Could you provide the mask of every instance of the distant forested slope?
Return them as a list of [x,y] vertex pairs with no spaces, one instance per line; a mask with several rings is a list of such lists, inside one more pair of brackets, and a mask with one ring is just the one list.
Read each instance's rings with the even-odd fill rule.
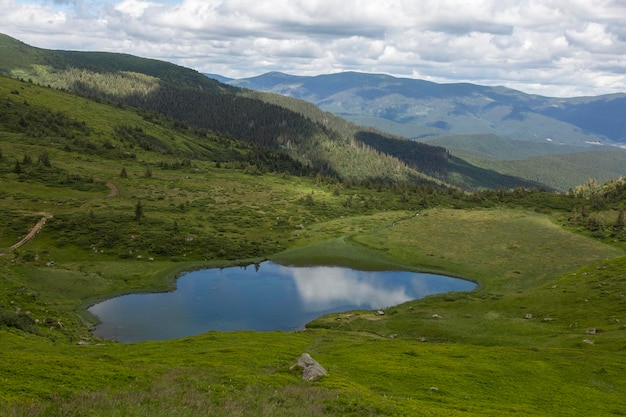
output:
[[[138,107],[182,121],[194,127],[205,129],[250,143],[257,147],[283,153],[299,161],[310,170],[324,176],[332,176],[341,180],[389,183],[398,182],[425,183],[439,185],[448,180],[450,170],[445,149],[410,143],[370,129],[361,128],[312,108],[309,104],[275,95],[259,95],[212,80],[193,70],[160,61],[141,58],[130,55],[98,52],[53,51],[32,47],[2,34],[0,38],[0,72],[18,78],[76,93],[98,100],[103,100]],[[477,175],[472,181],[455,183],[462,187],[470,187],[481,182],[482,170],[469,171],[468,176]],[[511,181],[503,179],[502,183],[494,182],[499,186],[507,186]],[[526,186],[529,182],[519,179],[515,185]]]

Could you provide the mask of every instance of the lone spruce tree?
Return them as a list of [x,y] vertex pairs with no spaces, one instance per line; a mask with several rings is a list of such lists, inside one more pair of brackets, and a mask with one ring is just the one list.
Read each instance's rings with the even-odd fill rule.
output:
[[135,209],[135,220],[139,222],[140,222],[143,217],[144,213],[144,209],[142,203],[141,205],[141,201],[138,201],[136,206]]

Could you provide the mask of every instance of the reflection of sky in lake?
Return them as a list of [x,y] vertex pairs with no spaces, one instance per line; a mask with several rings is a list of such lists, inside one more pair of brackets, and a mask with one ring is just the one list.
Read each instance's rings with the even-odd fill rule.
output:
[[304,308],[308,311],[319,311],[328,309],[335,305],[352,305],[363,308],[378,309],[403,303],[412,299],[403,285],[392,279],[384,279],[384,274],[365,273],[343,268],[321,267],[313,268],[293,268],[288,270],[293,278]]
[[183,275],[177,282],[177,290],[169,293],[143,294],[132,294],[105,301],[89,309],[102,320],[94,332],[96,336],[125,342],[182,337],[202,333],[210,330],[227,331],[247,329],[261,331],[298,329],[316,317],[327,313],[355,309],[380,309],[436,293],[471,290],[476,285],[467,281],[441,276],[408,272],[366,272],[334,267],[290,268],[266,262],[257,270],[252,266],[245,268],[237,267],[196,271]]

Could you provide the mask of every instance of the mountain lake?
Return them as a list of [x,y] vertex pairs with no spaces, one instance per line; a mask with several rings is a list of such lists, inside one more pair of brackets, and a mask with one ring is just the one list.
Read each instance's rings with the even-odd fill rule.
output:
[[96,337],[127,343],[149,340],[161,340],[190,336],[213,330],[220,331],[251,330],[256,331],[286,331],[303,329],[307,322],[329,313],[361,309],[379,310],[433,294],[473,290],[477,284],[466,280],[439,275],[401,271],[361,271],[339,267],[288,267],[269,262],[255,265],[193,271],[178,277],[176,291],[161,293],[131,294],[113,298],[90,307],[89,311],[101,320],[93,332]]

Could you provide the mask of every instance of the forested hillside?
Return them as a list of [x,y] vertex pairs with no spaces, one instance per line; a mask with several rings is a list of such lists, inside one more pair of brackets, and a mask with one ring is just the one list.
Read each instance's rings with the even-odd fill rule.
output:
[[626,108],[626,93],[594,97],[554,98],[530,94],[504,87],[492,87],[466,83],[440,84],[424,80],[394,77],[389,75],[349,72],[311,76],[295,76],[273,72],[254,77],[227,81],[231,85],[278,93],[304,99],[317,105],[326,110],[353,120],[369,121],[369,125],[384,130],[384,126],[391,126],[411,138],[475,134],[492,134],[511,139],[543,143],[549,140],[561,144],[588,147],[591,143],[616,144],[626,143],[626,124],[620,116]]
[[[368,129],[363,129],[330,115],[320,116],[321,112],[291,99],[274,96],[253,94],[249,91],[233,88],[209,79],[194,71],[167,63],[119,54],[52,51],[32,47],[3,35],[0,39],[0,71],[13,77],[103,100],[134,106],[180,120],[193,127],[205,129],[251,143],[255,146],[287,154],[321,176],[330,176],[342,181],[390,183],[399,181],[417,184],[439,184],[461,176],[452,174],[456,166],[448,164],[447,153],[442,148],[417,145]],[[485,171],[466,169],[465,174],[471,176],[471,181],[452,182],[463,188],[482,187],[481,178]],[[510,187],[512,178],[497,179],[499,174],[492,172],[488,187]],[[532,182],[514,178],[514,186],[534,186]],[[398,139],[398,146],[389,146]]]
[[[555,98],[533,95],[502,87],[490,87],[471,84],[441,84],[420,80],[394,77],[382,74],[368,74],[351,72],[313,76],[296,76],[274,72],[238,80],[225,80],[229,84],[301,98],[317,105],[321,108],[360,124],[374,127],[389,134],[397,134],[432,145],[444,147],[459,160],[447,163],[447,182],[463,186],[507,187],[519,177],[528,180],[527,186],[538,183],[564,192],[592,177],[601,182],[626,175],[626,150],[619,147],[626,141],[626,128],[622,116],[626,101],[624,94],[573,98]],[[585,152],[579,156],[571,155],[575,152]]]

